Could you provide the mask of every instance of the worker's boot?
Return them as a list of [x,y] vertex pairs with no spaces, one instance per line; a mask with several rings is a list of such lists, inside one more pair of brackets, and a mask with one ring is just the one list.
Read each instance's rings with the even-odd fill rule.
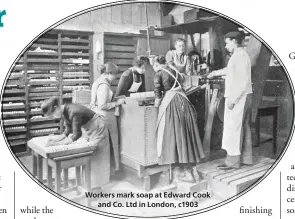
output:
[[195,181],[199,182],[197,181],[200,181],[200,177],[201,178],[197,170],[197,169],[195,165],[192,169],[192,173],[195,180]]
[[241,166],[240,159],[240,155],[237,155],[233,156],[227,155],[225,162],[226,165],[230,168],[235,169],[239,169]]
[[252,155],[246,155],[248,156],[245,155],[243,156],[241,156],[241,163],[245,165],[253,165],[253,159]]
[[179,177],[179,180],[183,182],[194,183],[195,181],[194,177],[193,177],[191,169],[185,168],[183,173],[182,176]]

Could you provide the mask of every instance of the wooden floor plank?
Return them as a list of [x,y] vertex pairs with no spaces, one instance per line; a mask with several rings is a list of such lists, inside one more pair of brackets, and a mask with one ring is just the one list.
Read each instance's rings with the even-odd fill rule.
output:
[[245,173],[241,173],[231,177],[226,178],[222,180],[221,181],[225,183],[229,184],[233,181],[239,179],[241,179],[245,177],[251,176],[253,174],[260,172],[265,172],[270,168],[272,164],[268,164],[270,165],[266,165],[249,171]]
[[246,184],[252,184],[256,181],[266,173],[266,171],[260,171],[262,172],[258,172],[249,176],[245,177],[244,178],[235,180],[230,182],[230,185],[233,185],[238,187],[242,187]]
[[[215,179],[220,176],[229,174],[234,172],[237,170],[232,170],[224,171],[220,170],[214,173],[210,174],[210,178],[211,176],[214,180]],[[244,169],[244,167],[241,167],[241,169]]]
[[223,161],[226,159],[219,159],[217,160],[216,160],[200,164],[199,164],[196,166],[198,171],[205,172],[203,171],[215,169],[217,166],[225,162]]
[[214,176],[212,175],[213,178],[217,180],[221,180],[226,178],[229,177],[239,174],[248,172],[249,171],[256,169],[260,167],[262,167],[273,163],[267,162],[263,162],[258,164],[257,164],[253,166],[243,166],[242,168],[228,172],[224,171],[224,172]]
[[[202,174],[209,175],[214,174],[211,176],[215,176],[221,174],[227,173],[227,172],[219,170],[216,167],[224,162],[225,159],[219,159],[217,160],[216,160],[202,164],[201,164],[197,166],[197,170],[201,172]],[[269,161],[273,160],[267,157],[258,157],[260,158],[256,158],[255,165],[258,163]]]
[[209,186],[214,194],[224,200],[234,196],[241,192],[250,187],[260,178],[268,171],[275,161],[275,160],[267,157],[259,156],[253,156],[254,165],[248,166],[243,166],[239,169],[232,170],[226,171],[218,170],[217,166],[224,163],[224,158],[208,162],[203,164],[197,165],[197,169],[202,176],[208,181]]

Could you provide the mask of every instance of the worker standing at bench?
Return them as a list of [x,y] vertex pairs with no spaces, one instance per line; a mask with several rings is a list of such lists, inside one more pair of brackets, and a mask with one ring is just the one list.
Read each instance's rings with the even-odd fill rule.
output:
[[[156,73],[154,77],[154,81],[155,87],[154,92],[156,97],[155,104],[159,109],[157,124],[157,148],[160,165],[175,164],[174,175],[174,180],[192,183],[199,180],[199,176],[195,168],[192,170],[192,166],[204,158],[204,154],[197,124],[197,114],[193,106],[188,99],[182,89],[182,77],[165,65],[165,56],[157,56],[152,58],[151,59],[151,63]],[[180,171],[180,166],[183,167],[183,171]]]
[[[92,188],[100,187],[101,177],[108,177],[110,176],[101,176],[103,175],[101,171],[99,171],[99,162],[101,162],[98,158],[99,154],[108,151],[108,156],[110,157],[110,151],[109,133],[107,128],[105,125],[103,120],[100,115],[82,105],[76,104],[68,104],[60,105],[58,98],[54,97],[49,99],[42,103],[41,108],[45,116],[49,117],[62,118],[64,119],[66,128],[64,132],[60,136],[54,140],[49,141],[46,146],[49,147],[59,145],[67,145],[72,143],[79,139],[82,135],[82,129],[84,130],[85,136],[87,139],[89,146],[97,146],[97,150],[93,153],[91,161],[91,180]],[[71,132],[72,136],[68,137]],[[110,158],[106,160],[110,161]]]
[[222,148],[227,151],[227,156],[224,164],[217,167],[220,169],[227,170],[236,168],[240,168],[241,164],[253,164],[252,155],[252,147],[250,123],[250,114],[252,102],[252,93],[251,70],[251,63],[250,58],[246,51],[242,47],[242,43],[245,37],[244,32],[236,31],[227,33],[224,38],[226,44],[225,48],[232,54],[229,60],[227,67],[220,70],[214,71],[209,74],[207,78],[211,78],[215,76],[225,76],[225,103],[224,122],[222,144]]
[[144,73],[146,72],[147,66],[149,61],[147,57],[143,56],[138,56],[134,58],[133,62],[133,66],[122,73],[122,75],[120,78],[116,92],[115,97],[123,96],[129,97],[131,93],[144,92],[146,91],[145,86],[145,80]]
[[92,110],[99,114],[103,116],[104,121],[110,132],[111,140],[111,144],[113,149],[115,160],[115,168],[114,166],[115,171],[119,170],[119,140],[117,119],[115,115],[115,108],[123,104],[126,101],[122,98],[114,100],[114,94],[111,89],[111,85],[114,80],[119,76],[119,70],[118,66],[111,62],[109,62],[103,65],[102,64],[100,71],[101,75],[93,84],[91,91],[91,101],[90,106]]
[[174,71],[181,75],[189,75],[191,70],[191,64],[189,56],[185,54],[186,47],[185,42],[185,40],[181,38],[178,38],[175,42],[174,44],[175,50],[172,50],[168,51],[165,58],[166,58],[167,65]]

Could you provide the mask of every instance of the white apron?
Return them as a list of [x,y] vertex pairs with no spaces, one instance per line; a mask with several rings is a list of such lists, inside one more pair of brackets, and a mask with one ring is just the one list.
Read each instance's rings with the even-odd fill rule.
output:
[[[162,146],[164,133],[165,125],[166,110],[169,104],[173,98],[177,93],[187,98],[185,94],[182,89],[181,84],[178,82],[177,77],[174,76],[171,72],[166,69],[161,69],[165,71],[175,79],[174,85],[172,87],[169,91],[167,91],[163,98],[159,107],[156,130],[157,134],[157,151],[158,157],[160,157],[162,152]],[[176,83],[180,86],[176,88],[175,89],[176,84]]]
[[185,73],[186,75],[186,67],[187,69],[186,65],[188,64],[187,61],[188,58],[187,55],[184,55],[183,59],[184,59],[182,63],[181,60],[178,59],[176,52],[174,52],[173,62],[175,66],[180,73]]
[[[104,123],[108,128],[111,136],[112,142],[111,146],[113,147],[113,151],[115,159],[115,170],[119,170],[119,149],[118,130],[117,119],[115,115],[115,109],[105,110],[103,110],[98,107],[95,107],[91,109],[97,113],[97,114],[101,115],[102,120],[103,118]],[[109,86],[109,90],[108,95],[107,102],[111,102],[113,98],[113,93],[108,82],[104,81],[103,81],[99,83],[98,88],[101,84],[105,84]],[[103,104],[103,103],[99,101],[101,100],[99,91],[97,94],[96,105],[98,105]]]
[[[108,95],[107,100],[107,102],[111,102],[113,98],[113,92],[110,88],[111,85],[107,82],[105,81],[103,81],[98,84],[97,89],[98,89],[100,85],[105,84],[109,87]],[[97,113],[105,117],[108,117],[110,115],[109,111],[100,109],[99,107],[95,107],[95,108],[91,110],[93,110]],[[97,97],[95,104],[95,105],[99,106],[100,105],[105,103],[101,103],[100,99],[101,101],[100,95],[101,95],[98,91],[96,95]],[[112,109],[112,114],[114,114],[114,112]]]
[[241,133],[243,125],[243,121],[244,109],[247,95],[242,95],[237,103],[231,111],[227,106],[227,104],[228,98],[225,99],[225,103],[224,122],[223,134],[222,143],[222,149],[226,150],[228,155],[231,156],[236,156],[241,154],[240,143],[241,145],[240,137],[241,139]]
[[133,72],[133,83],[129,90],[128,91],[132,93],[136,93],[142,84],[142,80],[139,82],[135,82],[135,76]]

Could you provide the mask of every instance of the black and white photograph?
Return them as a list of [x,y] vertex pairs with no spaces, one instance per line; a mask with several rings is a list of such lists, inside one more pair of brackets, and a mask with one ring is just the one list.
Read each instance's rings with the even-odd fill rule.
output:
[[[227,201],[232,200],[252,190],[262,179],[266,180],[268,175],[282,157],[290,139],[294,123],[294,106],[293,87],[286,69],[273,49],[247,27],[227,16],[203,7],[170,1],[143,2],[137,1],[126,2],[94,7],[71,16],[51,26],[30,42],[13,63],[3,85],[1,97],[1,125],[5,140],[12,155],[33,180],[51,193],[74,205],[117,216],[148,217],[152,218],[179,215],[213,208]],[[267,210],[261,207],[261,211],[267,214]]]

